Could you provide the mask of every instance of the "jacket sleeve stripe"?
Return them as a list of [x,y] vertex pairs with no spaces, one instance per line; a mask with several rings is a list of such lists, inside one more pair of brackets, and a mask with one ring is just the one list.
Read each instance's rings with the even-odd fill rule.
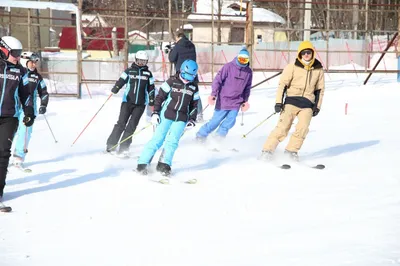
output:
[[161,88],[165,93],[169,93],[171,90],[171,88],[167,82],[164,82],[161,87]]
[[199,92],[196,92],[193,96],[193,100],[199,100],[200,99]]

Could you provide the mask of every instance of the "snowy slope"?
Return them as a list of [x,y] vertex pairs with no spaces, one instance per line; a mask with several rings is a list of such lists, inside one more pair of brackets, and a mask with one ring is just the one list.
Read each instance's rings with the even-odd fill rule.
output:
[[[74,146],[70,146],[87,123],[107,99],[108,92],[99,91],[93,99],[50,99],[47,117],[59,143],[55,144],[42,116],[37,119],[26,163],[34,172],[30,174],[24,174],[11,168],[4,197],[14,210],[11,214],[0,214],[0,266],[84,265],[197,266],[275,265],[333,266],[344,265],[368,266],[400,265],[400,174],[398,168],[399,132],[397,107],[400,96],[399,84],[393,74],[373,75],[367,86],[361,85],[366,75],[347,74],[328,74],[326,78],[327,89],[321,113],[313,119],[308,137],[300,153],[305,164],[325,163],[327,168],[321,171],[298,165],[287,171],[257,160],[266,137],[277,123],[278,117],[274,116],[243,139],[240,137],[273,112],[277,78],[253,90],[251,97],[251,108],[244,116],[244,125],[240,126],[241,116],[227,138],[225,150],[219,153],[211,152],[207,148],[193,144],[193,138],[200,125],[183,137],[172,167],[175,174],[171,185],[160,185],[132,172],[136,165],[136,159],[122,160],[101,153],[118,115],[121,95],[112,96]],[[151,138],[152,132],[150,128],[135,136],[131,150],[134,157],[139,155],[145,143]],[[197,185],[182,184],[178,181],[197,177]],[[205,118],[211,118],[212,107],[205,110]],[[282,154],[287,140],[279,146],[277,153]],[[238,154],[227,150],[232,147],[239,149]],[[138,128],[147,124],[144,116]],[[348,115],[344,114],[345,103],[348,103]],[[203,89],[203,100],[210,92]]]

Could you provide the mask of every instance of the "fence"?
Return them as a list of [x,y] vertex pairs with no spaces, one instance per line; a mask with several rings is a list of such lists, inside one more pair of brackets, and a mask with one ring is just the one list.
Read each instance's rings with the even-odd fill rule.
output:
[[340,73],[350,71],[336,66],[351,64],[354,72],[377,72],[398,73],[397,69],[386,67],[384,59],[380,62],[385,68],[375,69],[371,62],[372,56],[385,52],[397,56],[398,41],[395,37],[399,30],[400,3],[388,1],[354,0],[350,3],[341,0],[329,1],[258,0],[250,1],[209,0],[177,1],[169,0],[167,6],[157,6],[157,1],[143,1],[147,6],[137,4],[134,0],[120,0],[112,1],[112,6],[99,7],[96,1],[78,1],[75,12],[69,7],[66,12],[61,6],[66,4],[46,3],[49,8],[37,10],[39,2],[34,2],[29,5],[14,7],[16,1],[7,1],[0,5],[6,8],[0,13],[0,32],[15,36],[23,41],[23,46],[30,50],[41,52],[42,59],[40,69],[47,81],[51,92],[56,95],[73,95],[80,98],[85,90],[90,95],[89,85],[110,87],[124,69],[134,60],[134,51],[146,47],[150,56],[149,67],[155,75],[157,83],[161,83],[174,71],[164,50],[166,45],[175,42],[176,29],[182,29],[196,46],[199,66],[200,85],[209,85],[222,65],[232,60],[244,44],[252,55],[251,66],[255,72],[278,72],[296,57],[298,44],[304,39],[311,39],[317,51],[317,57],[323,64],[326,71]]

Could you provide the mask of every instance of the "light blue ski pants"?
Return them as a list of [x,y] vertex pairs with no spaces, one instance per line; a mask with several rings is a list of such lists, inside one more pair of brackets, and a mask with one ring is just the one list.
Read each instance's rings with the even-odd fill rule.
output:
[[30,141],[33,127],[33,125],[29,127],[26,127],[23,122],[24,114],[25,113],[21,111],[19,117],[19,122],[18,129],[14,137],[13,143],[15,143],[14,157],[15,156],[17,156],[23,159],[24,161],[26,153],[24,151],[25,147],[27,150]]
[[149,164],[152,160],[154,155],[161,147],[164,143],[163,151],[158,161],[167,164],[171,166],[173,157],[175,152],[178,147],[179,141],[186,127],[186,123],[181,121],[175,121],[163,118],[162,118],[160,123],[157,127],[154,134],[153,138],[146,144],[138,160],[138,164]]

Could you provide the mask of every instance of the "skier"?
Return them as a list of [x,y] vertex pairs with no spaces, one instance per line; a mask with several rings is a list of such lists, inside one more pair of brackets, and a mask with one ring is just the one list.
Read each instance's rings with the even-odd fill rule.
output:
[[[180,29],[176,34],[176,43],[172,48],[169,44],[168,48],[172,49],[167,51],[169,52],[168,58],[170,62],[174,64],[177,73],[180,71],[181,65],[185,60],[191,60],[196,61],[197,54],[196,53],[196,48],[194,44],[187,38],[182,29]],[[199,98],[198,103],[197,117],[196,121],[203,122],[203,110],[201,98]],[[197,85],[199,81],[197,74],[193,82]]]
[[11,211],[11,208],[5,206],[1,203],[6,183],[7,171],[9,160],[11,153],[12,140],[18,125],[18,116],[21,106],[22,106],[25,115],[22,122],[28,127],[32,126],[35,118],[30,92],[27,86],[28,82],[24,68],[18,64],[18,60],[22,52],[22,45],[19,40],[11,36],[4,36],[0,38],[0,53],[1,57],[0,62],[0,91],[1,98],[0,105],[0,211]]
[[280,114],[279,122],[276,127],[271,133],[264,144],[261,158],[265,160],[270,160],[278,144],[285,139],[296,116],[298,120],[295,132],[293,133],[285,150],[285,154],[295,161],[299,161],[298,153],[307,135],[312,117],[317,116],[321,108],[325,85],[324,80],[324,73],[322,65],[315,57],[315,51],[311,42],[307,41],[303,41],[299,46],[296,60],[294,64],[287,65],[282,72],[276,97],[275,112]]
[[198,66],[196,62],[192,60],[187,60],[182,63],[179,73],[174,77],[169,78],[166,82],[163,83],[155,100],[154,109],[152,116],[152,123],[157,126],[153,137],[145,146],[138,160],[137,171],[143,174],[147,174],[147,167],[150,163],[154,155],[164,142],[164,147],[157,165],[156,170],[167,177],[171,172],[172,160],[180,139],[185,129],[190,129],[194,127],[197,114],[197,105],[199,98],[198,86],[193,82],[197,74]]
[[[27,74],[29,81],[28,85],[32,98],[34,110],[34,115],[37,116],[37,114],[45,114],[49,100],[49,96],[46,85],[42,77],[37,70],[36,65],[39,60],[39,55],[35,53],[29,52],[23,52],[20,59],[20,62],[23,67],[26,68]],[[15,148],[13,156],[14,157],[13,164],[14,166],[19,168],[24,169],[23,163],[25,159],[26,154],[28,151],[28,146],[31,137],[33,126],[27,128],[23,122],[24,112],[20,112],[19,119],[19,124],[18,128],[17,133],[14,137]],[[38,95],[40,98],[40,106],[38,112],[37,109],[36,98]]]
[[212,119],[201,127],[197,133],[196,136],[197,141],[204,142],[210,133],[217,129],[216,133],[217,139],[225,138],[229,131],[235,124],[239,109],[244,112],[248,110],[250,106],[248,102],[251,86],[253,73],[249,65],[249,53],[246,48],[243,48],[233,60],[222,67],[213,81],[211,94],[208,98],[208,103],[211,105],[216,105]]
[[[128,68],[124,71],[112,89],[112,93],[117,94],[122,87],[126,84],[124,95],[122,101],[118,120],[113,129],[111,134],[108,139],[106,145],[106,152],[115,152],[117,143],[122,140],[128,139],[119,145],[118,155],[125,157],[129,157],[129,148],[132,142],[132,138],[128,138],[134,133],[147,104],[153,107],[154,103],[154,79],[152,73],[148,68],[148,54],[144,51],[138,51],[135,56],[135,62]],[[122,138],[120,137],[123,132]]]

